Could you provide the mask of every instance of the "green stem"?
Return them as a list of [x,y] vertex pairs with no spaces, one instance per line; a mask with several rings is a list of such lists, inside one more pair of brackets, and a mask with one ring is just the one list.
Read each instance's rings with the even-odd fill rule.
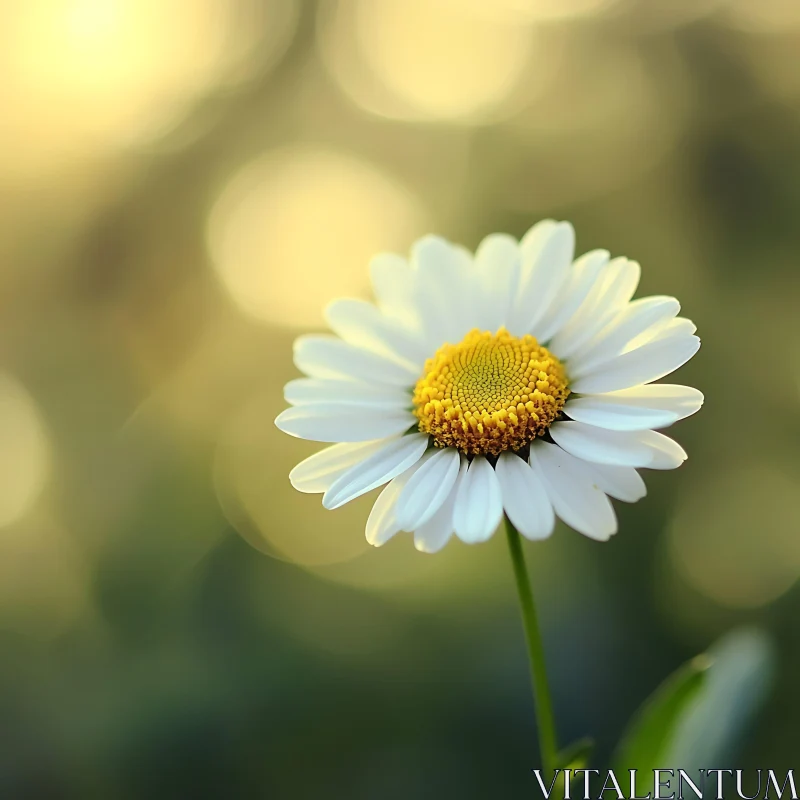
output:
[[540,750],[543,768],[548,774],[557,769],[557,742],[554,718],[547,678],[543,644],[532,592],[519,533],[507,517],[505,523],[508,543],[516,581],[527,645],[536,710]]

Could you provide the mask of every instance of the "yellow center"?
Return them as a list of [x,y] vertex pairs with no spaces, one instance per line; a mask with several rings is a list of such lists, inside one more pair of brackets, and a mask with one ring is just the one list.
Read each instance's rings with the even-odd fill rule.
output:
[[458,345],[444,344],[426,364],[424,376],[417,382],[413,398],[420,431],[433,435],[437,447],[455,447],[464,453],[497,455],[504,450],[519,450],[544,433],[561,412],[569,393],[565,371],[559,360],[531,336],[515,337],[502,328],[495,334],[472,329]]

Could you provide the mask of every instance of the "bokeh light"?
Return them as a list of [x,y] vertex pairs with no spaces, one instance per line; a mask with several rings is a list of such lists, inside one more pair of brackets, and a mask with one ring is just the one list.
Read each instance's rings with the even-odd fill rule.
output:
[[554,205],[587,198],[597,192],[608,192],[655,167],[674,145],[681,131],[685,98],[681,90],[687,78],[681,60],[667,46],[659,54],[659,66],[656,70],[636,49],[619,42],[610,42],[600,39],[569,47],[553,54],[554,74],[546,87],[535,100],[503,125],[504,132],[528,157],[517,160],[517,173],[510,178],[503,202],[516,210],[540,214]]
[[84,616],[92,612],[91,606],[88,561],[77,545],[73,537],[56,521],[44,514],[34,514],[15,524],[5,528],[0,536],[0,629],[14,629],[28,636],[47,639],[61,635]]
[[355,101],[369,110],[386,116],[411,120],[451,120],[484,122],[503,112],[504,104],[513,99],[524,74],[526,97],[541,81],[536,72],[526,70],[536,46],[534,32],[531,28],[512,23],[501,13],[491,16],[450,0],[344,0],[320,10],[320,45],[328,67],[342,87]]
[[30,394],[14,377],[0,372],[0,527],[8,525],[22,517],[33,505],[44,487],[50,467],[50,449],[46,432],[39,412]]
[[0,131],[0,161],[5,179],[43,173],[57,166],[68,166],[74,158],[91,159],[120,147],[146,142],[172,129],[202,93],[229,80],[241,79],[272,62],[289,42],[297,11],[294,0],[270,0],[262,11],[269,23],[259,26],[260,14],[253,18],[255,5],[249,0],[222,3],[217,0],[27,0],[23,3],[0,3],[0,104],[19,109],[13,114],[5,114]]
[[649,0],[620,0],[619,5],[614,7],[614,11],[618,11],[626,29],[631,32],[648,33],[665,32],[695,23],[706,17],[712,16],[726,6],[731,0],[669,0],[665,2],[649,2]]
[[300,328],[322,324],[321,308],[335,296],[361,296],[368,290],[368,261],[377,251],[407,251],[413,238],[423,232],[425,217],[420,203],[399,181],[364,161],[330,150],[303,147],[272,152],[245,167],[228,185],[215,205],[209,221],[208,241],[217,274],[233,300],[245,312],[263,321]]
[[286,502],[275,503],[274,487],[289,485],[288,472],[296,461],[318,449],[299,442],[287,458],[281,432],[272,424],[277,404],[273,393],[256,393],[233,415],[220,436],[214,467],[216,488],[224,513],[231,524],[253,547],[274,557],[304,566],[335,563],[352,559],[370,550],[364,535],[365,518],[374,496],[349,504],[333,513],[322,508],[320,497],[292,493]]
[[[459,4],[465,6],[475,13],[504,18],[518,22],[544,22],[570,20],[598,16],[616,7],[622,0],[497,0],[491,4],[476,0],[465,0]],[[460,0],[451,0],[452,3]]]
[[764,34],[772,34],[785,32],[789,29],[800,27],[800,4],[793,0],[730,0],[729,13],[729,18],[734,25],[746,31]]
[[323,329],[322,307],[336,296],[370,297],[368,261],[378,252],[406,253],[416,237],[435,232],[472,249],[491,231],[520,236],[541,217],[568,219],[575,224],[579,251],[603,247],[643,263],[639,295],[674,294],[704,340],[701,352],[674,377],[706,394],[705,408],[668,431],[690,454],[680,471],[647,475],[648,496],[636,504],[615,503],[620,533],[602,545],[560,526],[548,541],[523,545],[541,615],[562,743],[590,734],[599,742],[592,766],[602,767],[629,716],[673,668],[743,621],[764,629],[779,643],[779,683],[764,717],[743,742],[741,767],[791,765],[797,750],[800,584],[797,487],[800,480],[800,271],[800,161],[798,157],[800,10],[790,0],[0,0],[0,710],[13,735],[3,740],[3,797],[424,797],[437,785],[460,799],[529,796],[535,731],[515,590],[504,536],[473,548],[454,540],[435,556],[419,554],[406,533],[377,550],[365,542],[365,524],[377,490],[333,512],[291,486],[289,471],[321,446],[284,435],[275,426],[286,382],[297,377],[291,342],[301,333]]
[[797,492],[797,477],[786,473],[771,463],[750,461],[738,466],[719,467],[700,477],[679,505],[669,528],[669,552],[679,572],[689,584],[721,605],[738,608],[757,607],[775,600],[791,588],[800,576],[800,503]]

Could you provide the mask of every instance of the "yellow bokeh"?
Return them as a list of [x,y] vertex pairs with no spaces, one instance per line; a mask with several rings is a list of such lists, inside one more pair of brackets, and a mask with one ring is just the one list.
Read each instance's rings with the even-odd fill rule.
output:
[[744,30],[757,33],[785,33],[788,29],[800,27],[800,4],[795,0],[731,0],[729,12],[729,17],[733,24]]
[[322,325],[321,309],[336,296],[364,295],[368,289],[368,259],[381,250],[406,252],[414,237],[424,232],[424,215],[421,204],[398,180],[366,162],[332,150],[299,147],[272,152],[245,167],[227,186],[213,209],[208,228],[208,243],[218,277],[236,304],[246,313],[260,320],[300,328]]
[[531,28],[512,23],[505,14],[488,16],[469,5],[460,5],[447,0],[346,0],[333,7],[323,7],[319,25],[320,43],[327,65],[344,90],[358,103],[373,112],[391,117],[414,120],[457,120],[469,122],[483,122],[500,113],[520,88],[521,78],[526,77],[525,92],[530,92],[530,74],[525,74],[534,50],[535,37]]
[[12,376],[0,373],[0,527],[8,525],[20,519],[35,503],[46,482],[50,466],[50,450],[44,426],[37,407],[26,389]]
[[5,529],[0,537],[0,629],[14,628],[28,636],[44,639],[54,638],[63,633],[86,615],[91,615],[90,582],[91,564],[72,536],[55,520],[42,513],[36,513]]
[[296,441],[288,443],[272,421],[281,403],[270,391],[251,396],[233,415],[220,434],[214,467],[216,489],[221,506],[229,522],[251,546],[274,557],[301,565],[331,564],[350,560],[370,550],[364,534],[365,523],[375,492],[332,512],[323,509],[319,495],[305,495],[293,490],[288,479],[289,470],[301,459],[324,446]]
[[27,0],[0,4],[0,102],[4,108],[15,108],[0,124],[0,178],[24,177],[48,172],[57,167],[74,166],[74,158],[94,159],[118,148],[149,141],[176,125],[202,93],[223,81],[245,77],[251,69],[266,62],[287,45],[293,27],[295,3],[290,0],[271,0],[268,4],[269,26],[247,25],[239,0],[224,5],[213,0]]
[[527,172],[521,168],[519,181],[511,185],[504,199],[509,206],[530,213],[544,213],[555,204],[586,198],[590,193],[609,192],[653,168],[674,147],[685,111],[685,96],[679,87],[685,86],[688,78],[680,58],[667,47],[662,53],[660,71],[648,70],[645,60],[637,50],[620,42],[612,43],[600,39],[583,44],[580,48],[558,48],[549,42],[545,69],[551,70],[551,76],[533,102],[504,125],[515,145],[525,149],[537,179],[535,183],[527,179]]
[[[615,8],[622,0],[496,0],[490,4],[480,0],[466,0],[461,6],[465,5],[475,12],[520,22],[543,22],[567,20],[598,16]],[[460,0],[450,0],[455,3]]]
[[789,590],[800,576],[800,543],[797,533],[800,528],[800,504],[798,500],[796,476],[789,475],[771,463],[751,463],[745,465],[709,470],[682,500],[673,518],[668,535],[668,550],[678,571],[691,586],[721,605],[736,608],[758,607],[773,601]]

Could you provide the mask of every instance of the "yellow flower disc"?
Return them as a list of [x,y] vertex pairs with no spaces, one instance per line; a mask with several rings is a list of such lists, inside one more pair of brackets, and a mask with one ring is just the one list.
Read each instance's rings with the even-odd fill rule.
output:
[[567,378],[561,362],[531,336],[515,337],[502,328],[495,334],[472,329],[458,345],[445,344],[425,364],[425,375],[415,384],[414,403],[420,431],[432,435],[437,447],[454,447],[464,453],[497,455],[506,450],[519,450],[544,433],[561,412],[569,394]]

